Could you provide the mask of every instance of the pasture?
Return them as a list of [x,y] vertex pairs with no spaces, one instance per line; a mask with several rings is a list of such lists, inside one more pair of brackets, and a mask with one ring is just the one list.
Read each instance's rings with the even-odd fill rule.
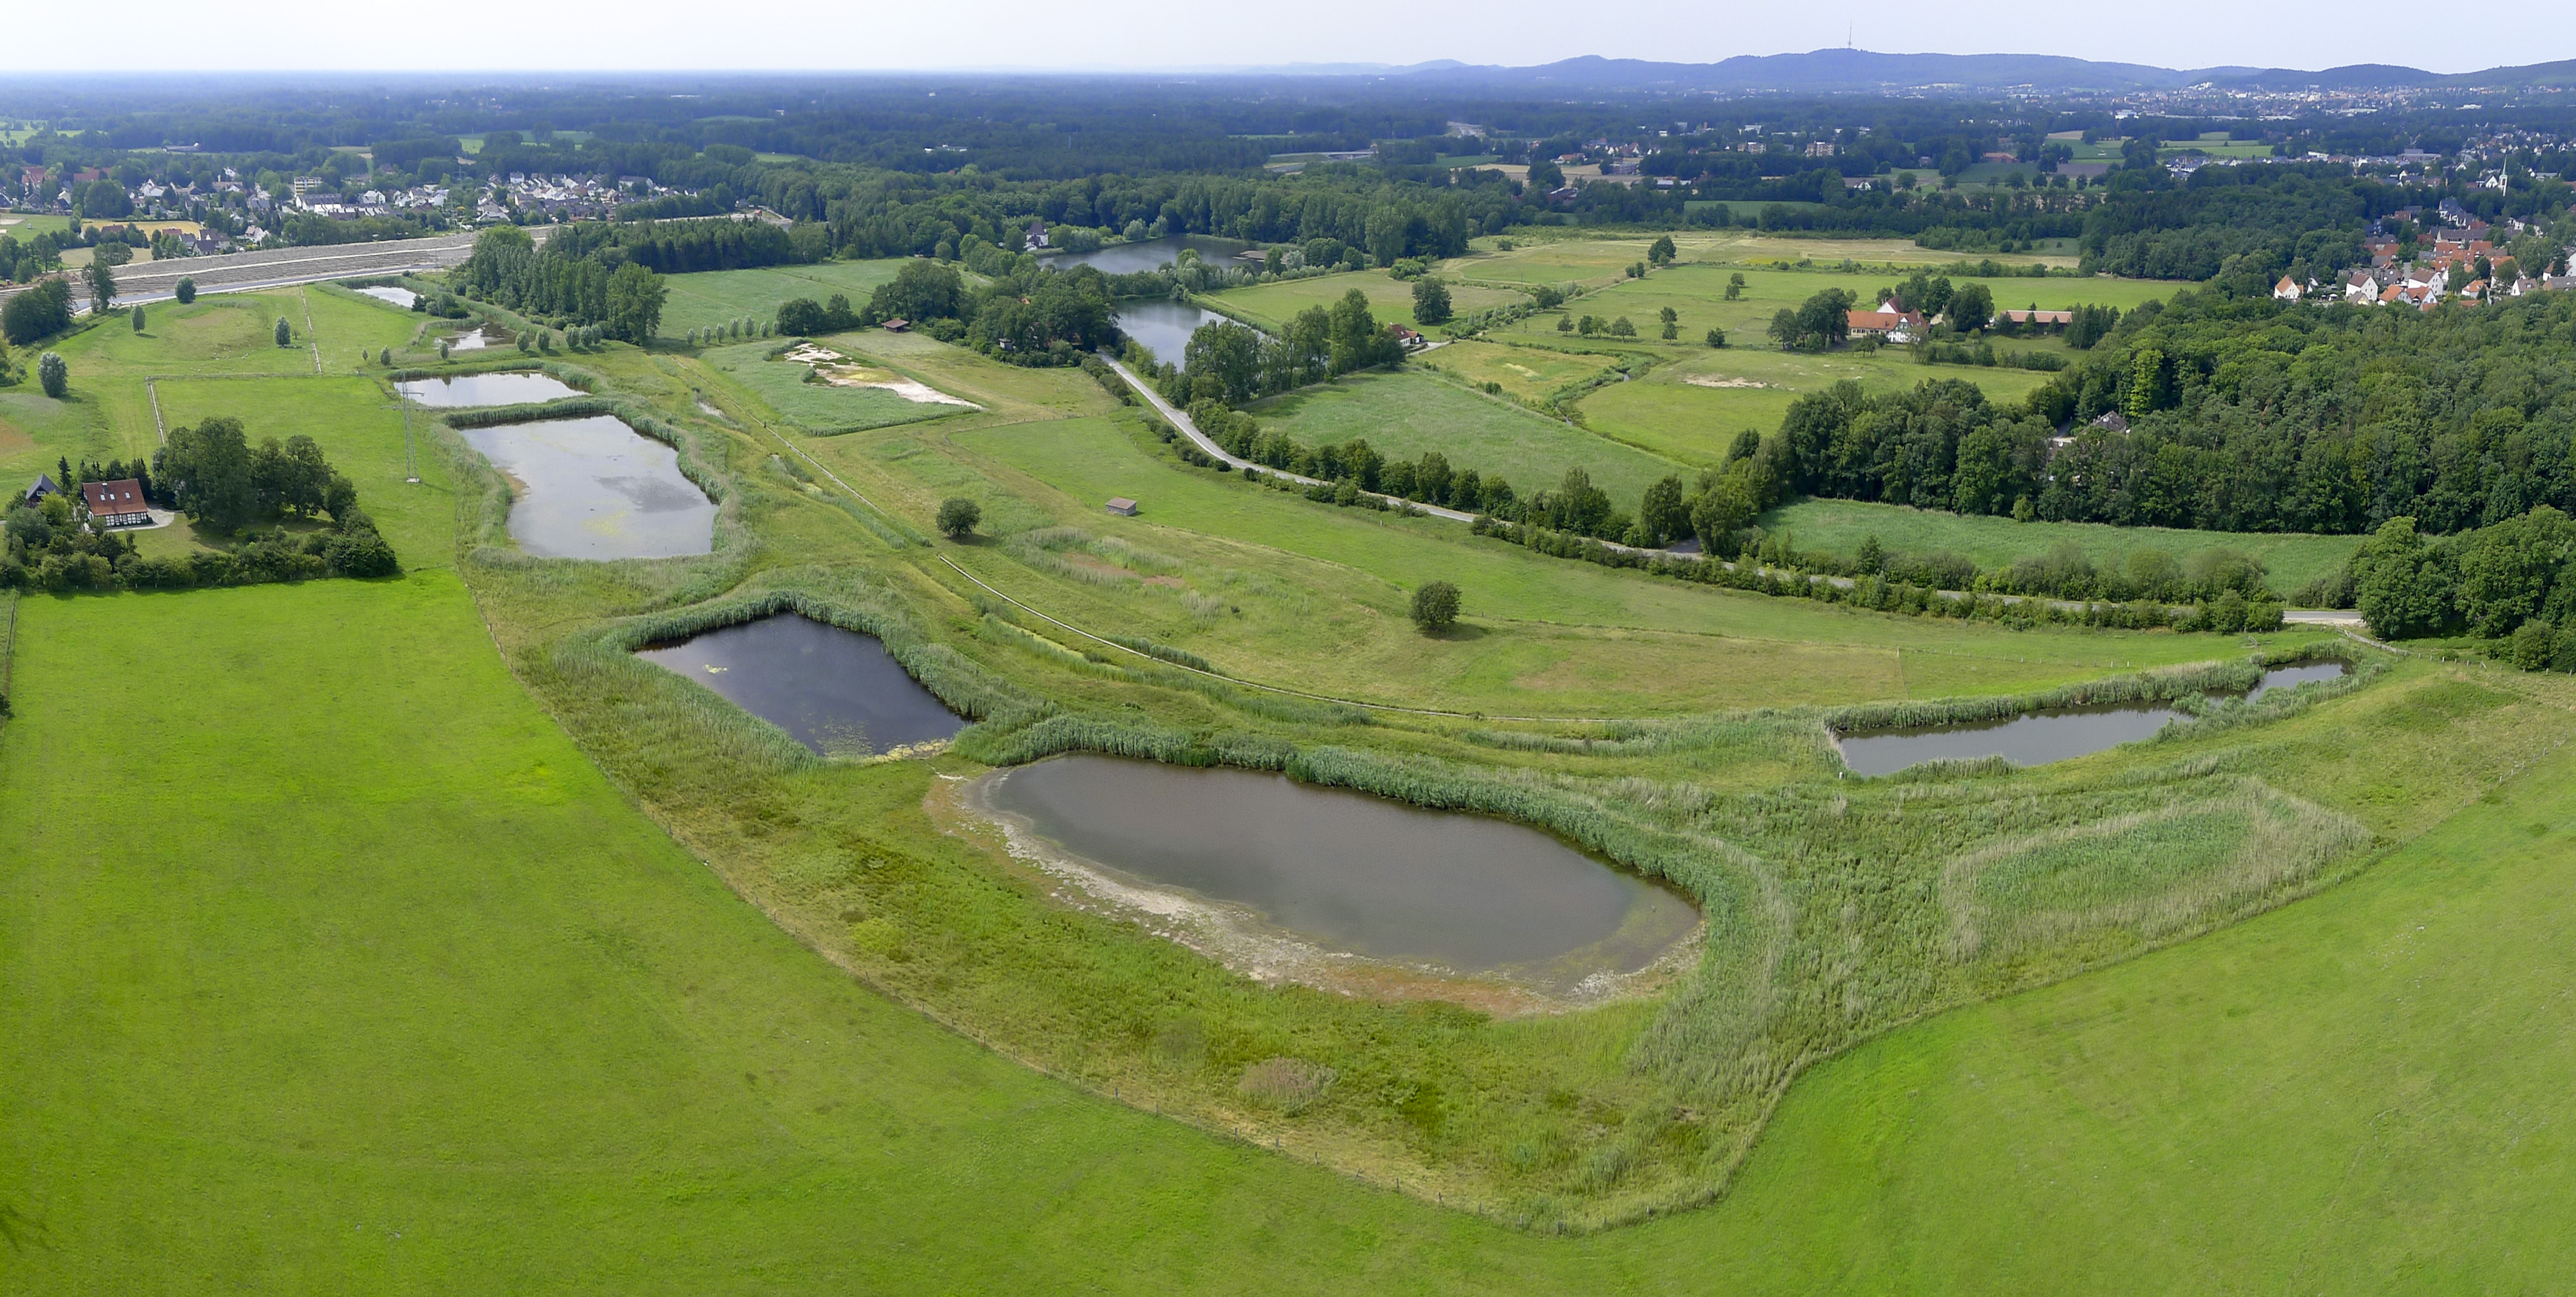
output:
[[743,317],[772,322],[781,303],[801,297],[823,302],[835,293],[846,295],[854,307],[864,307],[874,288],[893,279],[904,259],[839,261],[666,276],[667,297],[660,327],[665,336],[685,336],[690,330],[722,325]]
[[1867,537],[1875,535],[1886,550],[1915,554],[1947,550],[1966,555],[1981,568],[1995,568],[2072,542],[2098,567],[2116,564],[2140,549],[2159,548],[2178,559],[2203,549],[2224,546],[2258,557],[2267,567],[2269,588],[2285,596],[2313,579],[2330,574],[2348,560],[2364,538],[2359,536],[2216,532],[2037,521],[2022,524],[2005,517],[1967,516],[1894,505],[1841,500],[1803,499],[1778,506],[1760,518],[1765,529],[1789,532],[1800,551],[1853,555]]
[[1731,345],[1723,350],[1684,350],[1672,364],[1659,365],[1637,380],[1606,385],[1583,398],[1577,407],[1591,430],[1683,463],[1714,465],[1741,431],[1773,432],[1796,397],[1851,380],[1874,392],[1901,392],[1931,378],[1974,381],[1992,402],[2012,402],[2048,380],[2050,374],[2015,368],[1920,364],[1905,349],[1883,349],[1873,354],[1843,349],[1818,354]]
[[[1331,307],[1356,288],[1364,294],[1380,324],[1398,324],[1419,330],[1426,328],[1413,317],[1413,283],[1394,279],[1384,270],[1364,270],[1263,284],[1212,295],[1209,300],[1252,320],[1267,332],[1277,333],[1295,316],[1313,307]],[[1526,295],[1509,289],[1453,284],[1450,288],[1453,311],[1459,315],[1526,301]]]
[[1678,464],[1596,436],[1513,403],[1433,375],[1407,370],[1358,374],[1259,402],[1248,409],[1265,430],[1282,431],[1299,444],[1321,446],[1363,439],[1391,459],[1418,460],[1426,451],[1440,451],[1457,471],[1473,467],[1486,479],[1506,477],[1522,495],[1554,487],[1569,468],[1581,467],[1631,515],[1648,483],[1683,471]]

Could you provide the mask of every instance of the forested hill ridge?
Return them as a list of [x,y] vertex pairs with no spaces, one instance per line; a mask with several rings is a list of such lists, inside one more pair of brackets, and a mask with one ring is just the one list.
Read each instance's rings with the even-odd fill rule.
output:
[[[1375,74],[1464,85],[1686,91],[1859,92],[1921,87],[1988,89],[2019,88],[2047,91],[2177,89],[2198,86],[2339,90],[2432,87],[2564,86],[2576,81],[2576,60],[2444,74],[2401,65],[2359,64],[2316,70],[2230,66],[2179,69],[2051,55],[1894,53],[1829,47],[1804,53],[1738,56],[1713,63],[1693,64],[1586,56],[1526,67],[1441,63],[1381,69]],[[1297,68],[1251,70],[1294,74]]]

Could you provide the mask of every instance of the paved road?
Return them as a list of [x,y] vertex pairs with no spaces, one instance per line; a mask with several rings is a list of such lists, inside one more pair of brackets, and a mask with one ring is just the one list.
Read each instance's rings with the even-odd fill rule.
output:
[[[476,235],[471,232],[419,239],[289,248],[129,264],[116,269],[117,302],[140,304],[172,299],[178,278],[193,278],[200,293],[239,292],[348,278],[453,268],[468,258]],[[86,310],[86,296],[76,272],[68,277],[79,308]],[[531,227],[531,237],[541,242],[551,230],[547,227]],[[0,303],[22,290],[0,288]]]

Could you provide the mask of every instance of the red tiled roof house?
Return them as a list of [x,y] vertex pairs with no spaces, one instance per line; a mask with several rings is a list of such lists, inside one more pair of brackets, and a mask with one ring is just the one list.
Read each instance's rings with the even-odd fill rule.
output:
[[82,497],[93,524],[105,528],[149,525],[152,520],[138,481],[133,478],[118,481],[85,483],[82,488]]

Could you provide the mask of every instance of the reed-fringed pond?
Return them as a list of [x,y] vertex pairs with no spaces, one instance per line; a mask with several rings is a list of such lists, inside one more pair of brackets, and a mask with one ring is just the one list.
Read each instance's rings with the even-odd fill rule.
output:
[[1304,785],[1280,775],[1229,768],[1194,768],[1082,754],[1056,758],[998,773],[986,793],[989,806],[1070,855],[1122,878],[1256,911],[1265,922],[1328,949],[1378,959],[1427,963],[1465,974],[1540,974],[1546,981],[1570,983],[1596,973],[1633,973],[1651,965],[1697,925],[1697,911],[1673,892],[1597,860],[1538,830],[1491,817],[1421,809],[1357,792]]
[[547,375],[521,372],[505,372],[449,376],[405,381],[396,384],[397,391],[406,398],[425,406],[441,408],[466,408],[538,403],[580,396],[584,393]]
[[710,553],[717,505],[679,470],[675,448],[640,434],[615,417],[605,415],[458,429],[461,436],[511,479],[514,489],[508,529],[523,550],[540,556],[590,559],[657,558]]
[[[1998,757],[2016,766],[2040,765],[2085,755],[2148,738],[2183,713],[2172,705],[2131,703],[2041,710],[2006,719],[1892,731],[1861,732],[1839,736],[1837,744],[1848,767],[1861,775],[1884,775],[1932,760]],[[2350,669],[2345,663],[2331,661],[2300,664],[2268,670],[2246,697],[2253,701],[2274,690],[2341,676]]]
[[828,756],[878,755],[951,738],[966,724],[906,671],[877,638],[789,613],[710,630],[674,644],[646,646],[638,656],[692,679],[754,715],[775,724],[816,753]]

